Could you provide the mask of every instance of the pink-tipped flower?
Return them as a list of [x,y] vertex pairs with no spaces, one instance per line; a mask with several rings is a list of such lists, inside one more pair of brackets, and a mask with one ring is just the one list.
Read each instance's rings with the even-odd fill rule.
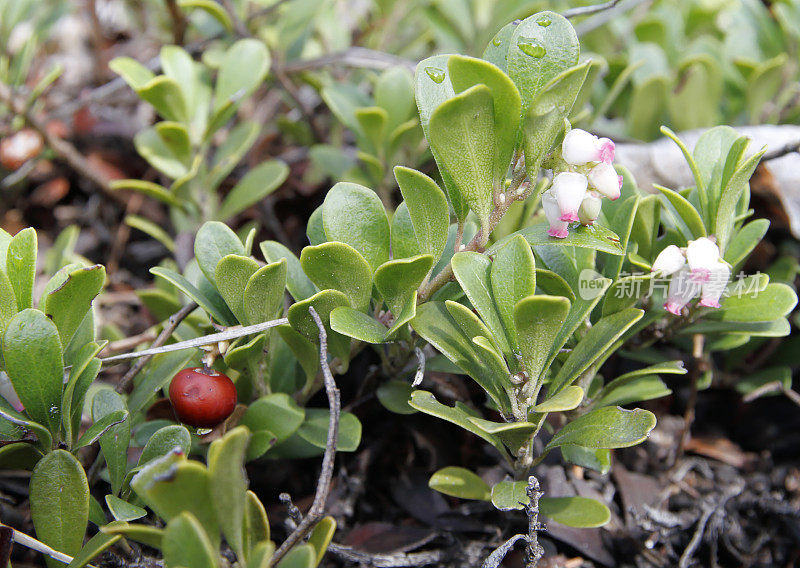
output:
[[686,265],[686,260],[683,253],[680,248],[675,245],[668,245],[657,257],[652,266],[651,271],[666,276],[674,274]]
[[704,283],[710,279],[711,273],[715,268],[720,260],[720,250],[714,241],[706,237],[702,237],[689,243],[686,250],[686,256],[691,275],[695,282]]
[[608,138],[601,138],[598,140],[599,152],[599,159],[601,162],[609,164],[613,162],[615,155],[615,145],[613,141]]
[[557,238],[567,238],[569,223],[561,220],[561,212],[557,200],[550,190],[543,192],[542,199],[542,204],[545,215],[550,225],[548,232],[549,236]]
[[600,195],[592,191],[588,191],[581,204],[578,213],[581,225],[593,225],[594,221],[598,218],[601,211],[601,207],[602,203]]
[[572,129],[566,134],[562,144],[562,158],[568,163],[575,166],[580,166],[592,162],[602,162],[610,164],[613,160],[615,155],[615,147],[614,142],[607,138],[599,138],[584,130],[578,129]]
[[719,301],[727,286],[731,273],[730,266],[720,259],[710,270],[709,278],[702,284],[701,293],[701,299],[698,305],[704,307],[717,308],[721,307]]
[[668,297],[664,307],[669,312],[675,315],[680,315],[681,311],[700,291],[700,287],[692,278],[690,271],[685,266],[671,277],[668,292]]
[[586,194],[588,187],[588,182],[586,176],[578,173],[568,172],[562,172],[555,176],[551,190],[557,201],[561,214],[560,220],[567,222],[579,222],[578,210]]
[[588,180],[592,188],[611,200],[615,200],[619,198],[621,194],[622,180],[610,163],[602,162],[590,170],[588,174]]
[[0,396],[8,402],[16,411],[21,412],[25,409],[19,398],[8,376],[5,372],[0,371]]

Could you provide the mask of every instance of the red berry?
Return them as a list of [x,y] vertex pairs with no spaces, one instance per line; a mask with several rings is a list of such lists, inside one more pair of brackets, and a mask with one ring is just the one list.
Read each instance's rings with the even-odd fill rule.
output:
[[236,406],[237,398],[237,392],[234,384],[229,377],[212,369],[206,368],[187,368],[178,372],[172,380],[169,390],[169,398],[181,422],[199,428],[207,428],[216,426],[230,416]]

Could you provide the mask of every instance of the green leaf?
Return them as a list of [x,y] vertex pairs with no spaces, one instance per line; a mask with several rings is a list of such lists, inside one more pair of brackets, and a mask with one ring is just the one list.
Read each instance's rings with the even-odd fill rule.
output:
[[510,348],[506,336],[500,314],[498,312],[492,293],[491,272],[493,263],[488,256],[475,252],[457,252],[450,261],[455,276],[473,307],[475,308],[494,338],[503,354],[507,357],[511,356]]
[[33,307],[33,289],[36,269],[37,249],[37,236],[34,228],[26,228],[17,233],[10,241],[7,248],[5,270],[14,291],[18,310],[22,310]]
[[510,43],[514,30],[519,23],[518,21],[512,21],[501,28],[487,45],[482,55],[483,59],[492,63],[505,72],[507,72],[507,58],[510,46]]
[[374,278],[376,287],[393,314],[399,315],[427,276],[433,265],[434,259],[431,255],[426,254],[407,258],[389,261],[380,266],[375,272]]
[[218,291],[232,312],[240,323],[246,324],[248,320],[244,304],[245,287],[250,279],[259,269],[258,263],[250,257],[231,254],[222,258],[217,265],[214,277]]
[[162,547],[165,565],[169,567],[218,568],[218,553],[204,530],[204,526],[190,512],[185,512],[171,518],[164,531]]
[[[20,439],[25,431],[33,433],[36,437],[36,447],[44,453],[49,452],[53,446],[53,439],[48,429],[44,426],[31,420],[26,416],[15,410],[4,398],[0,397],[0,417],[14,426],[13,432],[18,432]],[[0,420],[0,427],[4,427],[2,431],[5,436],[5,425]],[[11,434],[9,438],[14,438],[18,437]]]
[[468,431],[481,438],[495,447],[502,455],[506,455],[507,452],[500,441],[479,427],[470,420],[473,416],[465,411],[463,407],[458,404],[454,407],[447,406],[442,404],[437,401],[432,393],[422,390],[413,391],[409,404],[412,408],[429,415],[439,418],[456,425]]
[[213,0],[178,0],[178,6],[185,10],[190,9],[199,9],[206,12],[217,21],[229,32],[233,31],[233,25],[229,15],[220,4]]
[[526,169],[531,179],[536,179],[542,162],[553,146],[565,126],[565,122],[586,79],[591,62],[588,61],[578,66],[569,68],[552,78],[530,102],[530,106],[524,116],[523,127],[523,144]]
[[596,471],[603,475],[610,471],[611,463],[611,459],[610,450],[602,448],[598,449],[590,448],[584,448],[580,446],[571,445],[561,446],[562,457],[566,462]]
[[521,236],[517,235],[496,251],[490,270],[491,292],[511,350],[517,352],[520,348],[518,337],[518,327],[514,322],[514,306],[521,300],[535,293],[536,285],[536,274],[534,257],[530,246]]
[[722,190],[717,211],[715,226],[715,232],[720,250],[726,250],[728,242],[733,232],[735,219],[738,213],[737,208],[745,191],[749,189],[749,180],[767,149],[765,145],[765,147],[742,163],[736,170]]
[[266,429],[277,437],[278,442],[282,442],[296,432],[305,419],[305,412],[289,395],[282,393],[274,393],[260,398],[248,406],[247,410],[239,423],[255,432]]
[[[307,408],[305,420],[296,433],[297,437],[317,448],[322,449],[326,448],[330,414],[327,409]],[[336,450],[343,452],[354,452],[360,444],[362,432],[362,425],[354,414],[347,412],[341,413],[337,439]]]
[[251,437],[249,429],[242,425],[228,432],[221,438],[213,442],[209,447],[207,460],[210,479],[210,491],[212,503],[217,515],[218,522],[227,542],[236,553],[238,558],[245,558],[244,537],[243,532],[245,519],[246,497],[248,482],[244,469],[245,456]]
[[[163,121],[158,123],[154,126],[155,130],[166,146],[170,149],[171,153],[187,166],[191,164],[192,158],[192,150],[190,137],[187,127],[180,123],[171,121]],[[171,46],[164,46],[166,48]]]
[[245,524],[244,537],[246,550],[250,551],[250,556],[257,544],[265,541],[269,541],[270,537],[270,528],[265,508],[254,492],[248,490],[246,494]]
[[391,223],[391,241],[392,255],[395,260],[419,255],[421,249],[417,239],[409,210],[405,201],[402,201],[392,216]]
[[82,347],[73,358],[68,379],[62,394],[62,422],[65,432],[65,439],[71,445],[76,439],[84,407],[84,398],[91,384],[98,374],[101,364],[96,356],[105,345],[91,342]]
[[107,432],[114,426],[128,419],[128,414],[126,410],[118,410],[105,415],[101,418],[95,421],[80,437],[73,448],[73,451],[92,444]]
[[308,246],[303,249],[300,258],[300,263],[306,274],[317,287],[324,290],[328,289],[337,290],[347,295],[353,308],[362,311],[368,310],[372,293],[372,268],[365,258],[353,247],[342,242],[329,242],[314,246]]
[[62,345],[68,345],[86,314],[91,308],[92,301],[101,291],[105,282],[106,272],[104,267],[99,264],[69,272],[64,282],[55,289],[46,294],[40,302],[40,308],[46,315],[52,319],[58,329]]
[[139,466],[145,465],[154,460],[159,459],[167,455],[177,448],[186,455],[191,447],[191,436],[188,430],[183,425],[170,425],[159,429],[153,434],[147,442],[140,456],[138,463]]
[[[35,467],[30,480],[29,493],[31,516],[38,539],[53,548],[70,556],[76,556],[81,549],[88,522],[89,510],[89,489],[84,469],[74,456],[65,450],[58,449],[44,456]],[[53,559],[47,558],[47,563],[49,567],[64,566]]]
[[732,294],[722,300],[722,309],[716,314],[722,321],[741,322],[760,322],[774,320],[788,315],[797,304],[797,293],[789,286],[782,283],[771,283],[762,291],[755,291],[751,293]]
[[389,259],[389,237],[390,231],[388,218],[385,210],[377,194],[364,186],[352,183],[339,182],[329,191],[322,206],[322,220],[325,234],[328,241],[340,241],[356,249],[367,261],[373,270]]
[[119,534],[137,542],[150,546],[156,549],[161,549],[164,531],[163,529],[148,525],[138,524],[130,524],[126,522],[114,522],[99,528],[102,533],[112,535]]
[[238,182],[224,200],[217,215],[219,219],[224,220],[229,219],[256,203],[262,200],[281,186],[288,176],[289,168],[284,162],[277,160],[268,160],[253,168]]
[[616,379],[607,384],[594,404],[595,407],[624,405],[629,403],[645,401],[670,395],[672,392],[657,375],[639,375],[632,377],[624,377]]
[[591,528],[604,526],[610,519],[610,511],[605,505],[594,499],[583,497],[544,497],[539,500],[539,512],[553,521],[572,527],[581,528]]
[[[408,210],[416,239],[421,252],[432,255],[435,261],[440,258],[445,247],[450,221],[449,211],[445,195],[439,187],[431,178],[416,170],[396,165],[394,169],[394,174]],[[395,254],[395,259],[400,255]]]
[[330,327],[330,313],[336,308],[342,306],[350,306],[350,302],[345,294],[336,290],[324,290],[307,299],[294,304],[289,308],[287,316],[291,327],[314,344],[319,346],[319,331],[314,320],[309,312],[309,307],[313,306],[322,320],[328,334],[328,346],[331,353],[345,364],[349,361],[350,339],[335,332]]
[[314,566],[318,566],[321,562],[324,556],[336,530],[337,524],[335,520],[332,516],[326,516],[317,523],[308,539],[308,543],[314,548],[316,560]]
[[522,235],[531,246],[551,245],[556,246],[570,246],[593,249],[597,251],[620,256],[625,253],[619,245],[620,238],[610,230],[597,224],[590,226],[580,226],[570,230],[569,236],[563,239],[551,237],[546,233],[549,227],[548,223],[536,223],[495,243],[487,251],[491,253],[497,250],[515,235]]
[[244,289],[243,308],[245,319],[248,324],[254,324],[272,320],[282,312],[284,301],[284,292],[287,280],[287,262],[284,258],[260,268],[249,278]]
[[100,532],[94,536],[84,545],[80,551],[67,566],[67,568],[81,568],[85,566],[94,558],[98,556],[113,545],[123,537],[120,535],[110,535]]
[[214,221],[203,223],[195,236],[194,250],[195,256],[202,272],[211,283],[215,283],[215,273],[220,260],[227,255],[247,256],[241,241],[227,225]]
[[493,100],[490,89],[484,85],[477,85],[449,99],[436,108],[430,119],[429,142],[440,167],[449,173],[468,207],[478,216],[484,232],[488,237],[490,215],[493,208],[493,193],[494,155],[497,144],[494,122]]
[[553,345],[554,340],[557,336],[555,332],[563,328],[565,320],[570,310],[570,302],[565,298],[557,296],[533,295],[518,301],[514,308],[513,316],[519,342],[519,348],[524,368],[530,379],[538,383],[542,380]]
[[121,76],[124,81],[134,90],[141,88],[154,78],[155,74],[142,64],[129,57],[119,57],[112,59],[109,63],[109,68],[114,72]]
[[512,454],[516,454],[522,446],[528,442],[537,429],[537,424],[529,422],[509,422],[497,423],[472,416],[468,419],[479,428],[493,437],[500,440],[508,447]]
[[162,267],[154,267],[150,269],[151,273],[164,279],[172,284],[189,297],[219,322],[225,325],[235,325],[237,322],[235,317],[222,298],[218,295],[208,295],[196,287],[184,277],[176,272]]
[[678,227],[679,229],[684,225],[689,230],[683,233],[687,240],[694,239],[706,236],[706,230],[700,215],[691,203],[678,193],[654,183],[654,187],[663,194],[674,209],[677,214]]
[[470,499],[488,501],[491,499],[491,489],[489,485],[476,474],[466,469],[459,467],[446,467],[434,473],[429,480],[428,484],[430,488],[447,495],[464,499]]
[[389,116],[387,111],[380,107],[363,107],[355,110],[355,117],[359,124],[360,130],[364,135],[369,148],[371,152],[376,153],[383,148],[386,135],[386,126]]
[[136,520],[146,516],[147,514],[146,510],[144,509],[112,495],[106,495],[105,498],[106,504],[108,508],[115,520],[124,522]]
[[[751,394],[759,388],[772,383],[776,383],[786,390],[791,389],[792,383],[792,369],[787,366],[783,366],[764,369],[760,371],[746,376],[739,379],[734,386],[737,391],[743,395]],[[766,392],[758,397],[774,395],[780,394],[780,390],[770,392]]]
[[572,410],[578,407],[584,398],[584,392],[581,387],[574,385],[570,385],[554,396],[547,398],[542,402],[534,407],[533,411],[539,413],[560,412]]
[[62,349],[55,324],[41,311],[29,308],[20,312],[10,321],[3,338],[3,358],[6,371],[28,415],[36,421],[46,426],[56,439],[60,437],[63,372]]
[[766,219],[757,219],[746,224],[733,235],[724,254],[724,260],[734,267],[740,265],[750,254],[760,242],[766,233],[770,225],[770,221]]
[[333,330],[343,335],[372,344],[386,343],[388,333],[386,326],[376,320],[370,315],[347,306],[343,306],[333,310],[330,315],[330,323]]
[[162,202],[173,207],[182,208],[184,203],[180,199],[168,189],[158,184],[148,181],[133,179],[123,179],[121,180],[115,180],[110,183],[111,190],[132,190]]
[[466,337],[454,320],[445,304],[440,302],[428,302],[419,306],[415,317],[411,322],[412,327],[424,339],[476,381],[487,393],[497,406],[503,409],[509,408],[508,396],[500,383],[499,378],[490,371],[479,356],[472,341]]
[[209,175],[209,188],[217,188],[222,181],[227,177],[234,168],[244,157],[256,141],[260,132],[260,125],[253,121],[242,121],[232,128],[227,135],[224,142],[217,148]]
[[317,553],[313,546],[309,544],[301,544],[291,549],[287,555],[277,564],[277,568],[314,568],[316,565]]
[[287,248],[283,245],[275,241],[263,241],[260,245],[262,253],[267,261],[271,263],[275,263],[282,259],[286,259],[287,265],[287,275],[286,288],[292,296],[295,301],[302,301],[313,295],[318,291],[314,285],[305,274],[300,263],[298,258]]
[[[189,512],[197,518],[215,547],[220,546],[219,527],[215,511],[211,501],[210,476],[206,467],[198,462],[187,460],[185,454],[172,452],[139,471],[131,481],[131,486],[139,497],[157,514],[167,522]],[[164,548],[169,539],[165,533]]]
[[409,383],[398,380],[390,380],[380,385],[376,391],[376,394],[379,401],[386,409],[397,414],[408,415],[416,413],[416,410],[410,406],[408,402],[414,389]]
[[270,54],[264,44],[259,40],[247,38],[235,42],[226,52],[221,62],[214,92],[215,110],[217,112],[224,108],[225,103],[231,101],[237,102],[252,93],[264,80],[271,64]]
[[591,448],[605,448],[610,449],[627,447],[635,445],[646,439],[650,432],[655,426],[657,420],[651,412],[641,409],[627,410],[617,407],[606,406],[589,412],[570,422],[554,435],[545,448],[545,452],[557,447],[568,445],[575,445]]
[[523,481],[514,482],[510,481],[501,481],[493,486],[491,490],[491,501],[494,506],[501,511],[520,510],[529,504],[530,500],[527,494],[527,483]]
[[486,85],[490,90],[493,101],[493,114],[496,140],[493,159],[494,168],[493,179],[496,188],[504,181],[512,157],[518,141],[518,133],[520,121],[521,103],[520,94],[515,84],[500,68],[485,60],[453,54],[448,61],[448,70],[455,93],[460,93],[477,85]]
[[155,77],[142,86],[136,89],[137,94],[145,101],[151,104],[159,114],[168,120],[179,122],[187,122],[190,118],[185,100],[180,85],[173,79],[164,75],[160,75]]
[[[577,65],[580,49],[576,33],[569,21],[557,13],[546,11],[531,15],[516,26],[511,37],[507,56],[508,74],[517,86],[521,94],[523,112],[527,109],[549,81],[567,69]],[[539,25],[544,21],[550,21],[549,25]]]
[[571,383],[593,363],[603,355],[626,330],[642,317],[644,312],[638,309],[630,308],[602,318],[589,330],[572,350],[559,371],[549,386],[548,394],[556,394]]

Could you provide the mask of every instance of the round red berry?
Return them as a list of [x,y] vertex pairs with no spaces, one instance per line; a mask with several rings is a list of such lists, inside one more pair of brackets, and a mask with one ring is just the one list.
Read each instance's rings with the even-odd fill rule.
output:
[[187,368],[178,372],[173,379],[169,388],[169,398],[181,422],[194,427],[203,428],[214,427],[230,416],[236,406],[237,394],[234,384],[228,376],[209,368]]

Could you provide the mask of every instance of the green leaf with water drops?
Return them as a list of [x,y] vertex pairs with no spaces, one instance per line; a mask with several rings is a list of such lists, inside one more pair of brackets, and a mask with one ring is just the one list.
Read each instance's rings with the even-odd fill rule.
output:
[[515,29],[519,23],[518,20],[507,24],[497,32],[485,49],[482,56],[483,59],[495,65],[504,72],[508,73],[508,63],[507,59],[510,48],[511,40]]
[[546,11],[531,15],[516,26],[510,40],[507,58],[508,66],[508,74],[516,84],[521,94],[523,113],[547,83],[562,72],[578,63],[580,47],[575,30],[566,18],[554,12]]

